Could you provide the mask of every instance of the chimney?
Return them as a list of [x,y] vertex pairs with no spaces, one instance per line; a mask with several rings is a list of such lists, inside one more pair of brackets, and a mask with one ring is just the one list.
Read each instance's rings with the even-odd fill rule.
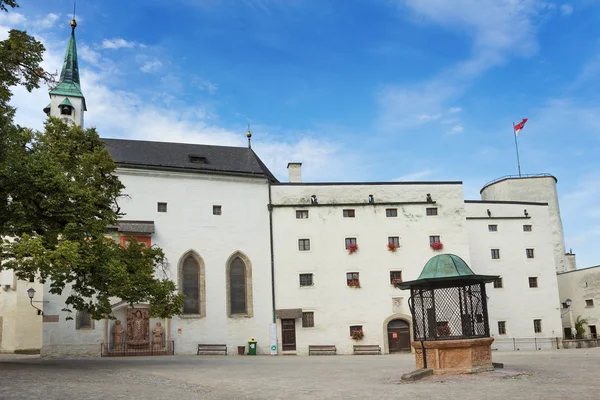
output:
[[575,270],[577,269],[576,262],[576,255],[572,252],[571,248],[569,251],[570,252],[565,254],[566,262],[566,271],[570,271]]
[[301,169],[302,163],[298,163],[290,162],[292,163],[288,163],[287,169],[288,167],[289,181],[291,183],[300,183],[302,182],[301,175]]

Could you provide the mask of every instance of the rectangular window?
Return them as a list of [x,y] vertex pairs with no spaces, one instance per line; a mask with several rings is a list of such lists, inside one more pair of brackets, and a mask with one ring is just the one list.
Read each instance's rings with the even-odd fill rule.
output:
[[299,282],[301,287],[309,286],[313,286],[313,274],[311,273],[302,273],[304,274],[299,274]]
[[355,216],[355,210],[353,209],[347,209],[343,210],[343,217],[348,218],[354,218]]
[[165,202],[158,202],[157,205],[157,212],[167,212],[167,203]]
[[506,333],[506,321],[498,321],[498,334],[501,335],[505,335]]
[[500,250],[498,249],[491,249],[491,258],[494,259],[500,259]]
[[356,245],[357,243],[357,242],[356,238],[345,238],[345,248],[348,249],[349,245],[352,244]]
[[309,251],[310,249],[310,239],[299,239],[298,242],[298,247],[300,251]]
[[496,232],[497,230],[497,225],[488,225],[488,231],[491,232]]
[[586,303],[586,307],[593,307],[594,305],[594,300],[592,299],[587,299],[585,301]]
[[434,235],[436,236],[429,236],[429,243],[431,244],[436,243],[440,243],[440,236],[438,235]]
[[528,278],[529,282],[529,287],[532,288],[537,288],[538,286],[538,278],[536,277],[530,277]]
[[496,288],[503,288],[503,279],[504,278],[500,277],[495,280],[494,281],[493,287]]
[[537,333],[542,333],[542,320],[540,319],[535,319],[533,320],[534,326],[534,332]]
[[527,232],[531,232],[532,230],[532,225],[523,225],[523,231]]
[[350,332],[351,337],[353,331],[358,331],[362,332],[363,330],[363,326],[361,325],[356,325],[354,326],[350,326],[349,330]]
[[302,327],[305,328],[310,327],[314,327],[314,312],[303,312],[302,315]]
[[213,215],[222,215],[222,206],[220,205],[213,205]]
[[347,285],[350,286],[355,285],[359,283],[359,273],[357,272],[346,273],[347,279]]
[[388,237],[388,244],[393,244],[397,247],[399,247],[399,238],[398,236],[394,236],[392,237]]
[[397,209],[395,208],[390,208],[386,209],[386,217],[397,217]]
[[438,214],[438,209],[434,207],[432,208],[426,208],[426,215],[429,216],[437,216]]
[[296,219],[308,219],[309,215],[309,211],[307,210],[297,210],[296,213]]
[[390,282],[393,286],[394,283],[398,283],[402,282],[402,271],[390,271]]
[[530,259],[534,258],[534,249],[526,249],[526,256],[529,260]]
[[76,329],[93,329],[93,324],[91,316],[88,312],[84,311],[78,311],[76,314]]

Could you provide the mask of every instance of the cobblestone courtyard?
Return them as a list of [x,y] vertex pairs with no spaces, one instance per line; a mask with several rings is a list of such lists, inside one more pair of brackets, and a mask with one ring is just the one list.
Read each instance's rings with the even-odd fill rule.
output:
[[575,349],[570,350],[531,352],[494,352],[494,361],[505,363],[505,372],[449,377],[433,377],[417,383],[399,383],[400,375],[413,369],[414,360],[412,355],[373,356],[298,357],[290,356],[268,357],[202,357],[192,356],[49,360],[31,356],[0,355],[0,399],[163,399],[403,399],[574,399],[600,399],[600,349]]

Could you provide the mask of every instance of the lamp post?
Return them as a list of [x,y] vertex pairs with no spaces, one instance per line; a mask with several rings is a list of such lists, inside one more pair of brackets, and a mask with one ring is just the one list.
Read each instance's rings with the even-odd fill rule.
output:
[[[43,311],[32,304],[34,303],[33,299],[35,295],[36,292],[35,289],[31,288],[30,287],[27,291],[31,306],[37,310],[38,310],[38,315],[43,315]],[[43,303],[43,301],[35,301],[37,303]]]
[[572,339],[576,339],[576,332],[571,306],[573,301],[569,298],[568,297],[565,301],[566,306],[567,304],[568,309],[570,325]]

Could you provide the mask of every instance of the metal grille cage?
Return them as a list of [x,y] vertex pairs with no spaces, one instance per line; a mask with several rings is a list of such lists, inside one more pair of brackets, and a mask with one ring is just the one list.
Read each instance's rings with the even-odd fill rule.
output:
[[467,283],[461,286],[449,287],[411,287],[411,297],[409,301],[409,306],[413,315],[414,340],[447,340],[489,337],[489,325],[487,311],[487,302],[484,283]]

